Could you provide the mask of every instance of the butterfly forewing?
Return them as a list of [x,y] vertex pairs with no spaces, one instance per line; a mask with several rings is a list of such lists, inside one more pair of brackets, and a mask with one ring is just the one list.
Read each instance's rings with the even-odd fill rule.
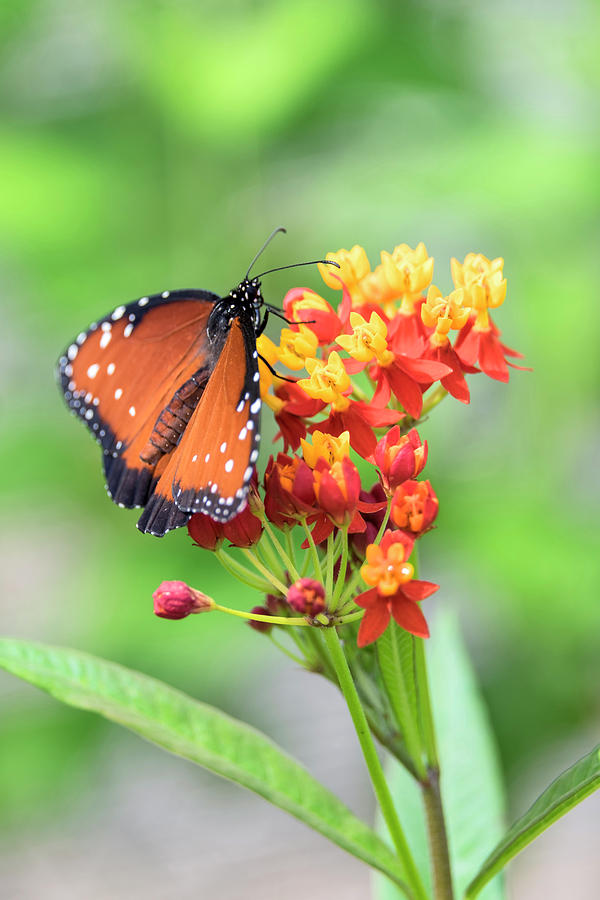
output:
[[180,386],[195,375],[200,383],[210,375],[206,342],[206,323],[214,304],[219,298],[210,292],[189,290],[145,297],[126,306],[120,306],[77,338],[58,361],[58,376],[66,402],[74,413],[79,415],[104,450],[107,488],[114,501],[124,506],[143,506],[164,463],[157,468],[140,460],[140,454],[147,443],[157,418]]
[[236,318],[233,322],[215,368],[176,450],[170,457],[138,524],[142,531],[162,535],[186,522],[192,513],[202,512],[223,523],[234,517],[245,505],[260,440],[260,395],[255,333],[251,323]]

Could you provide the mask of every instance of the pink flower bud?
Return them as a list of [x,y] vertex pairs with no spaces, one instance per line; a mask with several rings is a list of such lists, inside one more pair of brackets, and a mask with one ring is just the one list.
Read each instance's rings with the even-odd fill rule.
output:
[[309,578],[300,578],[288,588],[287,601],[290,606],[298,612],[313,617],[325,610],[325,591],[323,586],[319,581]]
[[154,611],[157,616],[169,619],[181,619],[193,614],[211,610],[215,605],[212,599],[203,593],[192,588],[182,581],[163,581],[153,594],[154,606]]
[[[273,627],[271,623],[266,622],[249,620],[247,624],[256,631],[263,633],[269,633]],[[253,614],[266,615],[274,615],[266,606],[255,606],[249,611]]]

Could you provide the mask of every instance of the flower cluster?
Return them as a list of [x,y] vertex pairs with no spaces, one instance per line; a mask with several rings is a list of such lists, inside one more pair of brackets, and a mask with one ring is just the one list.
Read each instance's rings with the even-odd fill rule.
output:
[[[251,613],[234,612],[249,619],[256,628],[272,635],[277,627],[292,635],[302,662],[326,672],[326,657],[320,658],[308,630],[336,625],[354,629],[357,646],[362,649],[379,639],[391,621],[419,638],[430,634],[420,605],[438,586],[415,578],[417,542],[434,526],[439,504],[431,483],[421,477],[429,449],[416,427],[447,394],[466,404],[470,398],[467,376],[482,373],[498,381],[508,381],[511,359],[521,355],[504,345],[490,314],[506,299],[503,261],[470,252],[462,262],[450,261],[454,287],[447,295],[432,283],[435,264],[422,242],[414,249],[404,243],[381,255],[381,261],[373,270],[362,246],[326,255],[338,268],[319,265],[324,284],[342,298],[338,304],[312,290],[294,287],[283,300],[287,325],[276,344],[263,334],[258,340],[262,401],[274,414],[281,446],[254,481],[247,508],[224,526],[203,515],[192,516],[188,531],[197,545],[213,551],[229,572],[267,595]],[[158,603],[158,615],[180,618],[186,603],[173,603],[168,594]],[[192,593],[188,612],[200,611]],[[231,553],[231,547],[241,548],[243,559]]]

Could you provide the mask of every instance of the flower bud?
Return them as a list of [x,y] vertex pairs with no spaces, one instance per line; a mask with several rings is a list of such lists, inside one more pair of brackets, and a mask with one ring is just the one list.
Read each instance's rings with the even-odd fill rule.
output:
[[347,524],[351,521],[357,507],[361,485],[358,470],[352,461],[347,457],[340,462],[336,461],[330,467],[324,459],[319,459],[313,473],[315,494],[320,507],[335,524],[339,526]]
[[193,614],[209,611],[215,607],[214,600],[203,593],[192,588],[182,581],[163,581],[153,594],[154,606],[154,611],[157,616],[170,619],[181,619]]
[[214,550],[226,539],[235,547],[248,548],[257,543],[261,536],[263,527],[260,518],[253,514],[249,503],[239,514],[226,523],[218,523],[207,515],[202,513],[194,514],[190,519],[188,525],[188,532],[196,544],[205,549]]
[[309,578],[300,578],[288,588],[287,601],[291,607],[300,613],[313,617],[325,610],[325,591],[323,586],[319,581]]
[[[272,624],[266,622],[249,620],[248,625],[255,630],[261,633],[269,633],[273,627]],[[253,614],[264,615],[271,615],[273,614],[266,606],[255,606],[249,611]]]
[[429,481],[417,481],[409,480],[395,490],[391,508],[391,520],[399,528],[413,533],[418,536],[430,529],[437,515],[439,504],[437,497]]
[[406,481],[415,478],[424,468],[427,458],[427,442],[422,443],[417,431],[413,429],[402,437],[400,433],[400,427],[396,425],[378,442],[373,455],[373,460],[379,469],[381,482],[384,489],[389,496],[393,495],[394,490]]

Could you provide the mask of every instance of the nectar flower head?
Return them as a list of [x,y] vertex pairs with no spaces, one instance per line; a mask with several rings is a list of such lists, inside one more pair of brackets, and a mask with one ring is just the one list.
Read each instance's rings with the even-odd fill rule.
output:
[[351,293],[360,280],[370,272],[370,264],[363,246],[355,245],[349,251],[343,248],[335,253],[331,252],[327,253],[325,259],[337,262],[340,268],[335,270],[337,277],[332,274],[332,268],[324,264],[319,264],[319,270],[324,282],[331,288],[339,290],[342,286],[341,281],[347,286]]
[[359,473],[355,466],[347,456],[340,462],[334,462],[330,467],[324,459],[319,459],[313,472],[315,494],[319,506],[332,522],[339,526],[347,524],[351,521],[357,508],[361,486]]
[[366,583],[377,585],[355,598],[356,604],[366,610],[360,625],[357,642],[359,647],[363,647],[379,638],[389,624],[391,617],[403,628],[416,636],[429,637],[427,622],[417,604],[437,590],[438,585],[413,579],[414,569],[408,561],[412,540],[400,532],[387,531],[379,545],[372,544],[367,547],[367,560],[360,571]]
[[384,251],[381,254],[382,264],[387,281],[399,296],[414,298],[424,292],[431,282],[433,275],[434,259],[429,257],[424,243],[420,242],[414,250],[408,244],[401,244],[395,247],[391,254]]
[[391,496],[398,487],[406,481],[415,478],[423,469],[426,463],[428,451],[427,442],[422,443],[416,429],[412,429],[405,435],[400,435],[400,427],[396,425],[378,442],[373,455],[373,460],[379,470],[381,483],[386,493]]
[[354,311],[350,313],[350,323],[353,330],[352,334],[338,336],[337,343],[351,356],[358,361],[367,362],[375,358],[379,365],[388,366],[394,359],[394,354],[388,349],[387,336],[387,327],[384,321],[376,312],[372,312],[368,323],[358,312]]
[[451,329],[461,330],[466,324],[471,313],[471,309],[463,304],[465,300],[465,293],[463,288],[457,288],[446,297],[442,293],[437,287],[432,285],[428,291],[426,301],[421,307],[421,315],[423,323],[429,328],[436,329],[430,339],[435,346],[445,346],[449,340],[448,334]]
[[[294,288],[287,293],[283,301],[283,309],[288,320],[295,323],[305,323],[317,337],[319,344],[330,344],[335,340],[341,329],[341,323],[337,313],[325,299],[311,290],[300,288]],[[302,326],[294,323],[293,327],[294,331]]]
[[490,327],[487,309],[499,307],[505,300],[507,283],[503,275],[504,260],[500,258],[490,260],[482,254],[468,253],[462,265],[455,257],[451,261],[451,270],[454,283],[457,288],[462,287],[465,291],[465,302],[476,314],[476,320],[475,327],[486,330]]
[[157,616],[175,620],[187,617],[189,615],[209,611],[215,607],[215,601],[203,593],[192,588],[182,581],[163,581],[153,594],[154,611]]
[[300,613],[313,617],[317,615],[325,610],[325,591],[323,586],[319,581],[309,578],[301,578],[289,587],[287,594],[287,602],[293,609]]
[[429,481],[420,481],[408,480],[398,487],[394,493],[391,509],[391,520],[399,528],[418,536],[430,529],[438,513],[439,503],[436,495]]
[[388,531],[384,536],[380,545],[372,544],[367,547],[365,564],[361,568],[361,575],[366,584],[372,587],[376,587],[378,592],[382,596],[392,596],[398,591],[399,587],[412,579],[414,574],[414,567],[407,561],[412,549],[412,542],[399,532],[392,532]]
[[297,383],[308,396],[331,404],[332,408],[339,411],[348,408],[350,400],[343,394],[350,389],[351,383],[350,378],[337,351],[332,351],[326,361],[315,358],[307,359],[305,365],[310,377],[306,379],[300,379]]
[[304,368],[306,359],[315,356],[319,345],[318,337],[307,325],[300,325],[297,331],[286,328],[282,329],[278,354],[281,364],[292,370],[296,371]]
[[323,459],[331,466],[334,462],[339,461],[349,456],[350,442],[350,435],[348,431],[344,431],[337,437],[330,434],[315,430],[312,435],[312,444],[303,439],[301,440],[302,452],[305,461],[310,468],[314,469],[319,459]]

